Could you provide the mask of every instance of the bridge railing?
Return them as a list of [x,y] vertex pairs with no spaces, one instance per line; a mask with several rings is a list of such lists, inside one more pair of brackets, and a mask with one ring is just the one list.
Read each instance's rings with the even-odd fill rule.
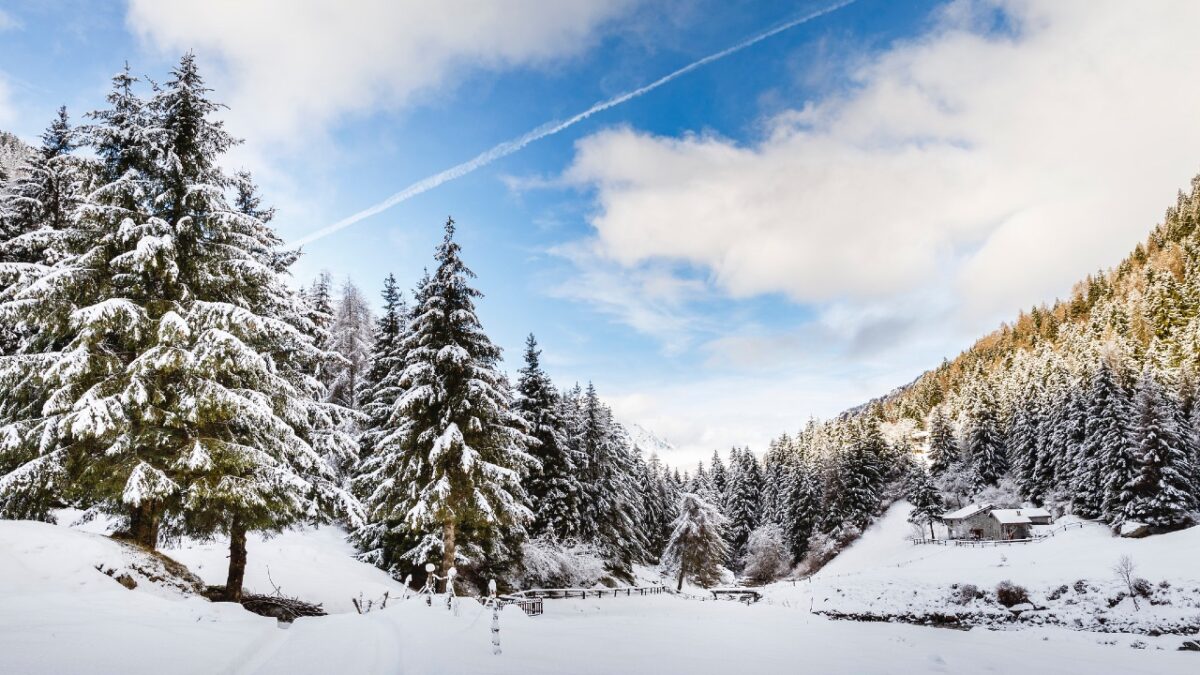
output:
[[661,585],[653,585],[650,586],[591,589],[579,588],[537,588],[513,592],[506,597],[519,598],[562,599],[578,598],[583,599],[591,597],[644,596],[671,592],[668,587]]

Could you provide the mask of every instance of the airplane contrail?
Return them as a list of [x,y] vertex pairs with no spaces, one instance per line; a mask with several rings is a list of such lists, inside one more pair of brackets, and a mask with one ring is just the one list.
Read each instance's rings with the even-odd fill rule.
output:
[[536,128],[518,137],[499,144],[467,161],[416,182],[376,204],[291,242],[290,246],[299,247],[319,240],[450,181],[454,180],[516,152],[536,141],[558,133],[595,115],[652,91],[694,70],[743,50],[778,34],[853,4],[856,0],[846,0],[783,24],[684,66],[650,83],[600,102],[585,110],[563,121],[553,121]]

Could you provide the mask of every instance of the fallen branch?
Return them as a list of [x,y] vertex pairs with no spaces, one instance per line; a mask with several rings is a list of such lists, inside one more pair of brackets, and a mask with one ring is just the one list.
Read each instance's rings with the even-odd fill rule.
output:
[[298,599],[285,597],[280,595],[244,595],[241,604],[247,610],[260,615],[275,618],[282,622],[289,623],[300,617],[312,617],[323,616],[327,614],[320,604],[312,604]]

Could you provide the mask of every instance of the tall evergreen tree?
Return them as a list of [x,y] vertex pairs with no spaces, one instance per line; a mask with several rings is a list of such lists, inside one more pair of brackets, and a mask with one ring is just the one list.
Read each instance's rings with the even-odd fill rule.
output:
[[724,512],[725,505],[729,490],[728,485],[728,475],[724,464],[718,452],[714,450],[710,463],[708,471],[708,478],[711,489],[716,500],[713,504]]
[[672,531],[663,555],[664,564],[677,571],[677,590],[681,590],[686,578],[703,587],[712,587],[720,581],[722,564],[729,558],[729,549],[722,532],[726,520],[716,507],[693,493],[683,493],[678,506],[678,515],[673,523]]
[[549,534],[564,540],[575,536],[579,525],[581,488],[572,449],[568,441],[559,395],[549,377],[542,369],[540,363],[540,352],[534,335],[527,336],[524,367],[519,371],[517,409],[530,429],[530,434],[536,442],[530,446],[530,452],[541,465],[530,472],[525,486],[536,513],[531,532],[536,535]]
[[935,475],[940,475],[944,473],[959,460],[959,451],[953,430],[942,406],[936,406],[930,420],[929,443],[929,452],[930,470]]
[[808,459],[804,458],[789,467],[785,482],[783,526],[786,541],[795,560],[799,560],[807,553],[809,540],[818,522],[821,503],[821,494],[820,485],[816,472]]
[[377,454],[396,461],[381,461],[359,479],[359,485],[374,484],[366,503],[373,521],[405,524],[409,535],[396,538],[416,545],[393,558],[416,564],[440,557],[442,570],[467,564],[477,570],[509,561],[531,515],[521,483],[522,474],[537,463],[525,450],[529,441],[523,422],[513,409],[508,383],[498,369],[500,351],[484,333],[475,311],[475,299],[483,295],[469,284],[474,275],[461,260],[459,244],[454,240],[455,222],[450,218],[436,256],[438,267],[420,292],[409,332],[403,341],[404,369],[398,383],[405,390],[394,406],[395,432],[383,440]]
[[740,560],[744,554],[746,545],[750,535],[758,526],[761,513],[761,499],[763,487],[763,480],[758,461],[748,449],[735,449],[731,450],[725,513],[728,519],[727,535],[730,543],[731,561]]
[[941,496],[928,472],[924,468],[916,467],[910,479],[910,484],[907,496],[908,500],[913,507],[908,519],[911,523],[928,526],[931,539],[936,538],[933,523],[939,521],[943,512],[943,504]]
[[14,311],[38,331],[22,345],[22,353],[39,355],[19,365],[36,367],[47,397],[40,415],[11,424],[6,435],[37,444],[37,457],[0,482],[0,492],[20,491],[34,476],[54,476],[67,500],[127,517],[126,530],[135,541],[153,549],[162,526],[197,535],[228,533],[231,547],[228,593],[240,597],[247,531],[276,529],[339,511],[353,519],[356,503],[334,485],[320,451],[343,441],[334,430],[338,410],[317,402],[321,387],[307,375],[319,354],[306,334],[302,307],[280,273],[280,265],[296,256],[281,254],[279,238],[258,219],[239,212],[225,199],[232,182],[219,168],[219,158],[234,142],[211,116],[216,109],[189,53],[148,106],[136,98],[128,71],[115,77],[110,109],[97,114],[89,135],[101,163],[101,183],[80,206],[64,239],[73,245],[53,275],[18,290]]
[[1141,378],[1133,404],[1133,435],[1136,440],[1133,473],[1111,505],[1120,510],[1113,520],[1140,522],[1162,530],[1176,529],[1193,523],[1193,512],[1197,506],[1196,488],[1189,479],[1193,472],[1179,425],[1180,415],[1176,403],[1147,370]]
[[1098,518],[1105,516],[1106,497],[1110,493],[1106,488],[1106,460],[1129,455],[1128,399],[1114,366],[1106,359],[1101,362],[1090,383],[1083,443],[1077,449],[1072,480],[1073,497],[1075,512],[1085,517]]
[[966,453],[974,469],[976,478],[980,485],[995,485],[1008,470],[1008,460],[995,403],[989,390],[984,386],[979,389],[968,423],[965,445]]
[[611,572],[616,576],[631,580],[633,563],[648,559],[642,533],[635,527],[641,518],[639,498],[635,491],[632,450],[632,444],[613,419],[611,411],[601,402],[594,386],[590,384],[579,402],[577,420],[580,428],[571,435],[579,444],[577,454],[583,478],[581,485],[586,507],[581,518],[580,537],[595,543],[609,563]]

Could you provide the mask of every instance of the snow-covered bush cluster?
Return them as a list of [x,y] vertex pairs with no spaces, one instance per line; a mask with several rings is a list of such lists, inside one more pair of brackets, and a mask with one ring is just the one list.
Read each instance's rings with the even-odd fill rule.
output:
[[750,535],[744,560],[743,575],[753,583],[762,585],[771,582],[788,574],[793,562],[791,554],[785,545],[783,532],[780,526],[775,524],[767,524],[755,529]]
[[605,559],[598,553],[593,545],[573,543],[564,544],[547,538],[537,538],[525,541],[521,547],[521,564],[519,572],[512,581],[518,588],[585,588],[594,586],[607,576]]

